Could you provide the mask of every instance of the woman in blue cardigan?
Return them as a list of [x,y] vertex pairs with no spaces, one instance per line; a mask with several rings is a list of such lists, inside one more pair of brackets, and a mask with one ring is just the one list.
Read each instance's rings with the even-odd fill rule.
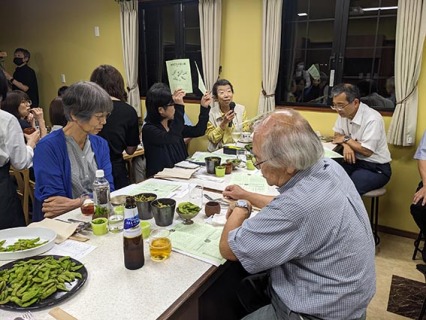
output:
[[103,169],[113,192],[114,188],[108,144],[104,139],[96,135],[102,130],[108,116],[112,110],[112,102],[108,94],[99,86],[92,82],[79,82],[70,86],[63,97],[64,113],[68,123],[63,129],[52,132],[38,143],[34,153],[34,167],[36,182],[33,221],[38,221],[44,218],[52,218],[79,207],[80,203],[80,195],[86,192],[92,192],[92,184],[95,179],[95,173],[97,169]]

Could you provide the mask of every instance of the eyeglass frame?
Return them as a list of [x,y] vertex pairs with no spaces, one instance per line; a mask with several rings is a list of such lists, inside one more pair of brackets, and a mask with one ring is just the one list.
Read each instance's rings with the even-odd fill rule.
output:
[[94,117],[100,122],[102,119],[107,120],[107,119],[111,114],[109,111],[107,114],[97,115],[93,114],[93,118]]
[[333,110],[338,111],[344,110],[343,109],[355,101],[351,101],[353,102],[350,102],[342,106],[336,106],[332,105],[329,107]]
[[271,159],[268,159],[258,162],[257,161],[254,163],[253,164],[255,168],[259,170],[261,169],[261,165],[266,162],[270,160]]

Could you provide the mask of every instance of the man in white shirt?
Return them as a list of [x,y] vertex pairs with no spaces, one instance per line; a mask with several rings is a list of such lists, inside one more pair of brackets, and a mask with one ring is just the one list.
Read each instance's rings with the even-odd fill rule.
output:
[[378,112],[360,101],[360,96],[359,89],[355,86],[351,84],[339,84],[332,89],[331,94],[333,101],[332,109],[338,112],[339,115],[333,128],[334,134],[334,138],[333,143],[339,144],[343,146],[343,151],[344,161],[342,165],[345,170],[351,178],[360,194],[364,194],[372,190],[383,187],[389,180],[391,176],[391,169],[390,164],[391,158],[387,143],[383,118]]

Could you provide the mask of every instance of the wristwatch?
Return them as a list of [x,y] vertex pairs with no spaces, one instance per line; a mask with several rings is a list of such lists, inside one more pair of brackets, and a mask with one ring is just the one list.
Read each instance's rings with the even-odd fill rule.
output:
[[251,213],[251,207],[249,203],[247,202],[249,201],[243,200],[237,200],[235,203],[235,207],[242,208],[246,209],[248,212],[250,216]]
[[344,135],[343,143],[347,143],[350,139],[351,141],[351,137],[346,135],[345,137]]

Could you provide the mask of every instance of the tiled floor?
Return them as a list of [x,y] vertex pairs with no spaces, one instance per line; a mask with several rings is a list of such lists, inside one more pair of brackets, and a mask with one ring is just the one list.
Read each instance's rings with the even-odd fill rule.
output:
[[423,263],[419,253],[417,260],[411,260],[414,248],[413,244],[414,240],[406,238],[385,234],[380,234],[381,242],[376,253],[376,268],[377,280],[376,293],[368,308],[367,315],[367,320],[382,320],[405,319],[410,319],[405,317],[392,313],[386,311],[387,307],[392,278],[392,274],[421,282],[425,281],[424,277],[416,268],[416,264]]

